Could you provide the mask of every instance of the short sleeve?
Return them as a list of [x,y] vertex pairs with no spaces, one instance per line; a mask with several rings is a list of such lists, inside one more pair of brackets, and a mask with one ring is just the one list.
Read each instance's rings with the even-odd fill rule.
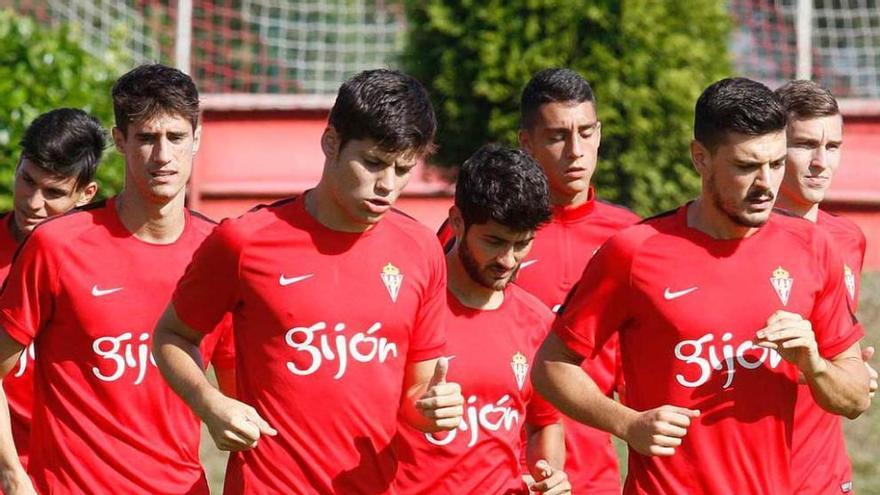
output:
[[232,324],[232,313],[227,313],[222,319],[215,329],[202,340],[202,352],[205,359],[205,364],[210,364],[219,369],[231,369],[235,368],[235,355],[234,338]]
[[227,313],[233,309],[238,300],[239,292],[239,261],[241,241],[232,221],[226,220],[212,232],[195,252],[192,260],[178,284],[172,298],[172,303],[178,317],[184,324],[201,333],[208,334],[216,328]]
[[580,280],[570,292],[553,325],[553,331],[571,350],[586,358],[595,358],[609,338],[625,325],[629,316],[629,309],[631,305],[630,269],[632,262],[632,250],[627,248],[625,239],[617,236],[605,244],[589,262]]
[[446,274],[445,259],[439,244],[431,244],[429,251],[426,255],[430,268],[429,278],[417,312],[416,321],[414,325],[408,358],[409,362],[424,361],[442,356],[445,348],[446,338],[446,317],[447,313],[446,294]]
[[844,264],[838,252],[832,248],[830,239],[822,232],[817,230],[817,264],[822,267],[823,285],[821,290],[816,299],[810,319],[820,353],[824,358],[831,358],[841,353],[862,338],[864,331],[857,321],[854,314],[847,295],[844,278],[839,275],[844,271]]
[[526,408],[526,422],[534,426],[541,427],[561,422],[561,413],[535,390]]
[[0,324],[13,339],[25,346],[35,339],[39,332],[51,318],[54,310],[54,299],[58,292],[57,270],[58,264],[54,257],[63,247],[51,245],[51,238],[44,234],[40,229],[36,229],[32,235],[25,241],[14,259],[0,297]]

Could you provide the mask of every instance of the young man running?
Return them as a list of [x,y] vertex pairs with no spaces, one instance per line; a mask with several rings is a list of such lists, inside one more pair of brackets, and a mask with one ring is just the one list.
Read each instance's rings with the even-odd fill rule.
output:
[[[94,178],[105,147],[105,133],[99,121],[80,109],[61,108],[40,115],[27,128],[21,142],[21,150],[13,188],[13,210],[0,218],[0,280],[6,280],[14,254],[27,235],[44,220],[89,203],[96,194],[98,186]],[[33,372],[34,348],[32,343],[22,353],[12,372],[3,379],[3,386],[8,404],[13,438],[22,465],[27,468],[33,406]]]
[[[427,91],[414,79],[397,71],[375,70],[359,73],[341,86],[320,143],[326,159],[320,182],[302,196],[257,209],[237,219],[224,222],[197,252],[157,329],[157,362],[171,385],[207,425],[218,447],[234,451],[227,467],[225,493],[382,493],[387,491],[398,467],[392,442],[399,416],[421,431],[456,429],[461,419],[463,400],[457,385],[446,381],[445,341],[446,281],[443,253],[433,234],[414,220],[392,209],[418,160],[431,151],[436,124]],[[229,311],[233,311],[238,364],[239,402],[225,396],[209,385],[199,365],[197,342]]]
[[[623,491],[628,494],[733,493],[791,494],[794,490],[790,461],[790,440],[799,373],[803,374],[818,403],[828,411],[855,418],[869,406],[868,375],[862,362],[858,342],[862,333],[847,308],[841,262],[826,233],[801,219],[771,213],[784,172],[786,115],[778,98],[764,85],[742,78],[720,80],[705,90],[696,104],[692,160],[702,179],[702,193],[695,201],[626,230],[612,238],[596,253],[541,349],[532,375],[537,389],[566,414],[623,438],[630,446],[629,474]],[[579,365],[583,356],[591,356],[614,333],[619,333],[626,391],[626,406],[607,398]]]
[[[37,491],[44,493],[209,493],[198,455],[200,427],[197,419],[169,388],[153,365],[150,349],[153,328],[196,247],[215,226],[184,207],[185,186],[200,139],[198,93],[192,80],[180,71],[160,65],[141,66],[122,76],[112,88],[116,123],[112,139],[124,157],[126,170],[124,188],[118,196],[43,223],[26,240],[14,261],[0,301],[0,359],[4,376],[12,369],[22,349],[33,342],[36,350],[35,401],[28,472]],[[7,493],[33,493],[28,478],[22,476],[11,438],[0,438],[0,466],[9,483]]]
[[[857,308],[862,265],[865,253],[866,240],[860,228],[849,220],[821,211],[819,207],[839,166],[843,141],[843,121],[836,100],[828,90],[811,81],[798,80],[789,82],[776,90],[788,115],[786,169],[776,206],[812,222],[830,234],[844,261],[843,271],[839,275],[844,278],[849,304],[855,314]],[[792,441],[792,467],[794,472],[796,493],[806,495],[834,493],[846,493],[853,490],[851,462],[848,457],[840,417],[824,411],[813,398],[809,386],[802,384],[799,389]],[[872,380],[872,393],[877,387],[877,372],[869,367]],[[868,358],[874,349],[869,347],[864,350],[863,357]]]
[[[400,494],[491,493],[524,493],[528,491],[559,494],[571,492],[563,469],[564,455],[563,435],[558,412],[533,392],[528,373],[536,351],[550,327],[554,314],[539,300],[512,283],[531,246],[536,230],[551,218],[547,181],[538,165],[523,151],[488,145],[480,149],[463,164],[457,179],[455,203],[449,214],[456,241],[446,255],[448,286],[447,354],[452,356],[449,377],[461,385],[466,398],[466,418],[456,430],[437,434],[423,433],[402,424],[401,469],[395,484]],[[524,424],[528,428],[526,454],[533,478],[538,479],[527,488],[521,479],[520,455],[523,447],[521,433]]]

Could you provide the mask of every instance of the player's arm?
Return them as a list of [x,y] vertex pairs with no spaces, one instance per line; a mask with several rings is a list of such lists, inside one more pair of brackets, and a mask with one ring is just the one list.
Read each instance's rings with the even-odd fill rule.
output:
[[555,333],[551,332],[539,350],[531,376],[535,388],[561,412],[577,421],[612,434],[627,442],[633,449],[644,455],[671,456],[682,441],[692,420],[699,415],[699,411],[668,405],[642,412],[637,411],[623,405],[606,396],[591,377],[581,367],[582,357],[569,348]]
[[411,426],[423,432],[434,432],[454,429],[458,426],[463,415],[463,398],[459,384],[445,381],[449,364],[446,358],[428,360],[408,363],[405,371],[404,386],[400,408],[400,417]]
[[801,315],[780,310],[771,315],[766,326],[757,332],[757,345],[775,350],[786,360],[797,366],[804,377],[816,402],[825,410],[853,419],[857,417],[870,406],[869,386],[870,380],[868,370],[865,366],[859,344],[855,342],[842,352],[826,360],[820,353],[811,321],[804,319]]
[[535,425],[526,421],[526,458],[530,473],[534,482],[529,485],[530,491],[547,494],[571,494],[571,485],[564,470],[565,460],[565,448],[563,426],[560,422],[541,425]]
[[[12,434],[10,414],[5,392],[0,385],[0,484],[2,484],[3,492],[8,495],[17,494],[36,494],[31,481],[20,461],[14,442]],[[25,346],[10,337],[4,329],[0,328],[0,377],[5,378],[15,366]]]
[[278,433],[265,422],[253,407],[225,396],[207,380],[203,370],[201,353],[199,349],[202,334],[188,326],[179,319],[173,305],[169,305],[159,322],[155,331],[153,353],[158,367],[171,387],[205,423],[218,449],[234,451],[245,450],[255,447],[261,435],[273,436]]

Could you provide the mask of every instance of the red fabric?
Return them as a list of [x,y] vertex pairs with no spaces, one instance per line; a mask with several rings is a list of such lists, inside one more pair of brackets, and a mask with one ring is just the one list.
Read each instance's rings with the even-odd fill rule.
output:
[[[627,209],[597,200],[591,188],[587,203],[572,208],[554,207],[552,221],[537,232],[532,248],[517,276],[516,283],[538,298],[555,312],[563,303],[567,295],[580,278],[593,253],[609,238],[621,230],[639,221],[639,217]],[[621,491],[619,470],[616,452],[608,434],[564,417],[563,421],[566,439],[566,472],[572,484],[572,493],[586,493],[596,495],[618,495]],[[612,338],[595,359],[585,359],[583,366],[607,395],[612,396],[620,376],[619,347],[616,338]],[[438,238],[445,247],[455,236],[447,222],[438,233]]]
[[687,226],[687,206],[647,221],[612,238],[593,258],[566,308],[554,324],[554,330],[569,347],[585,356],[593,355],[613,334],[619,334],[628,406],[643,411],[669,403],[702,411],[674,456],[667,458],[642,456],[630,450],[629,474],[623,492],[629,494],[704,494],[759,493],[768,495],[793,493],[790,459],[791,434],[797,390],[797,370],[774,352],[751,347],[757,330],[764,327],[769,316],[779,309],[800,314],[811,321],[822,355],[834,356],[862,337],[845,302],[846,296],[838,258],[827,235],[805,220],[773,214],[766,225],[745,240],[716,240]]
[[121,224],[112,199],[44,222],[28,237],[15,260],[0,301],[0,323],[12,338],[24,345],[36,343],[34,408],[29,471],[41,493],[209,493],[198,455],[200,424],[185,404],[170,389],[151,360],[150,349],[153,330],[193,252],[215,225],[186,212],[186,229],[175,243],[164,245],[148,244],[134,237]]
[[227,469],[225,493],[386,493],[398,465],[391,441],[397,429],[397,417],[406,363],[436,358],[444,353],[446,316],[445,263],[442,252],[430,232],[415,221],[393,211],[366,233],[345,233],[327,229],[307,214],[302,197],[255,210],[235,220],[226,220],[199,249],[172,299],[179,318],[195,330],[207,332],[232,309],[236,346],[238,399],[253,406],[280,434],[262,439],[256,449],[232,455]]
[[520,431],[526,421],[535,426],[545,426],[560,421],[560,415],[554,408],[534,394],[528,375],[535,353],[549,330],[553,315],[539,300],[515,285],[508,285],[502,305],[495,310],[479,310],[465,307],[450,291],[447,296],[450,315],[447,321],[447,354],[450,358],[448,379],[460,384],[466,401],[464,420],[459,428],[450,432],[426,434],[401,423],[400,469],[395,483],[396,491],[402,494],[439,494],[486,493],[498,494],[523,490],[519,457],[523,446]]
[[[817,405],[807,385],[799,385],[792,444],[792,465],[797,493],[805,495],[822,495],[830,493],[843,493],[842,489],[852,483],[852,468],[848,455],[840,417],[825,411]],[[857,306],[866,241],[863,233],[852,221],[835,216],[820,210],[816,223],[819,228],[828,232],[845,265],[841,275],[844,279],[848,300],[854,312]]]
[[[32,343],[22,353],[17,364],[3,380],[3,387],[9,407],[13,439],[22,465],[27,468],[30,446],[30,429],[33,406],[33,400],[34,348]],[[8,275],[12,260],[18,246],[12,234],[11,228],[14,221],[14,212],[8,212],[0,220],[0,280],[5,280]]]

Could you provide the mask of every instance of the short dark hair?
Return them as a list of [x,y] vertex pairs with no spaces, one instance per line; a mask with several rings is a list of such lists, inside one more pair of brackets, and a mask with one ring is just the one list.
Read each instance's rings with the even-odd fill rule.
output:
[[461,167],[456,185],[455,204],[461,212],[466,228],[474,224],[483,224],[491,220],[517,232],[535,230],[548,221],[551,216],[548,181],[541,168],[528,153],[522,150],[508,148],[495,144],[481,146]]
[[61,108],[50,111],[39,116],[28,126],[20,143],[21,149],[21,158],[26,159],[39,167],[59,176],[68,178],[75,177],[75,189],[81,189],[93,180],[106,145],[106,134],[100,123],[96,118],[81,110],[70,108]]
[[130,123],[164,114],[178,115],[189,120],[194,130],[198,127],[199,117],[199,95],[195,84],[189,76],[177,69],[159,64],[140,65],[117,79],[112,89],[112,95],[116,127],[125,133]]
[[787,122],[787,116],[779,98],[765,85],[747,78],[738,77],[719,80],[706,88],[697,101],[695,109],[694,138],[713,152],[723,141],[728,133],[738,133],[753,136],[758,136],[784,130]]
[[801,119],[810,119],[836,115],[840,115],[838,104],[832,93],[827,89],[812,81],[806,80],[793,80],[778,88],[775,93],[781,100],[784,108],[790,118]]
[[437,126],[435,114],[428,92],[418,80],[400,71],[377,69],[360,72],[341,85],[329,117],[329,123],[336,131],[340,139],[340,149],[350,140],[371,139],[384,151],[393,153],[411,150],[418,155],[426,155],[434,151],[434,138]]
[[542,70],[535,74],[522,91],[520,106],[521,116],[520,125],[522,129],[530,129],[533,125],[540,105],[553,102],[570,102],[576,104],[587,102],[596,103],[595,96],[589,83],[575,71],[565,68],[551,68]]

